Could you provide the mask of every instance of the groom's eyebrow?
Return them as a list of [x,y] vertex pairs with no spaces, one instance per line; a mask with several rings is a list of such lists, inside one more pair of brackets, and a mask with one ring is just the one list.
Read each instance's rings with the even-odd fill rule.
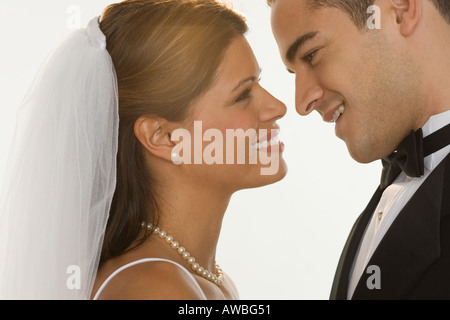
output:
[[286,56],[286,60],[290,62],[291,63],[293,62],[299,50],[309,41],[310,41],[316,37],[319,33],[317,30],[316,32],[312,32],[305,34],[300,37],[291,45],[287,51]]

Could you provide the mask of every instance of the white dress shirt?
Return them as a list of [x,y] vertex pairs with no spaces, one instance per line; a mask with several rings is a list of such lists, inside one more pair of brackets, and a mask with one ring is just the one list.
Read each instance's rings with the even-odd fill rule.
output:
[[[389,187],[385,189],[369,224],[366,229],[358,250],[350,275],[347,297],[350,300],[362,274],[366,272],[367,264],[375,250],[397,216],[406,204],[412,197],[429,175],[450,152],[450,145],[428,156],[424,160],[424,176],[417,178],[408,177],[403,171]],[[423,127],[423,136],[426,137],[450,123],[450,111],[447,111],[431,117]]]

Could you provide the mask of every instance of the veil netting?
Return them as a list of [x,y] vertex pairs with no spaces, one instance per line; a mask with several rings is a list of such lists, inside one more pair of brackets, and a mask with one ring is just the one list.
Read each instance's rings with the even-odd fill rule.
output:
[[87,26],[72,33],[46,60],[17,111],[17,123],[8,158],[0,201],[0,299],[89,299],[97,270],[107,221],[116,182],[116,162],[118,143],[118,97],[116,73],[110,56],[106,48],[106,39],[99,26],[100,17],[95,17]]

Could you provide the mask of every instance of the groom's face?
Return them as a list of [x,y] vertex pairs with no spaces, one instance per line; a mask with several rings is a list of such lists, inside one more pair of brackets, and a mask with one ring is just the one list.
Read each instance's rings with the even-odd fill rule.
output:
[[272,29],[279,48],[282,59],[289,72],[295,74],[296,96],[295,100],[297,112],[301,115],[307,115],[314,111],[318,112],[325,121],[335,126],[336,135],[344,141],[352,157],[359,162],[366,163],[385,157],[394,151],[396,147],[411,129],[410,124],[413,120],[411,105],[418,104],[411,94],[415,89],[417,73],[407,51],[402,46],[396,45],[395,35],[389,34],[390,30],[360,30],[344,11],[334,8],[322,8],[312,11],[306,5],[307,0],[276,0],[272,6]]

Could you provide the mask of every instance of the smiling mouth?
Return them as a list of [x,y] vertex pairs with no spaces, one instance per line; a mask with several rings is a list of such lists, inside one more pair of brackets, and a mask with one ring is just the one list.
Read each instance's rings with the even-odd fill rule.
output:
[[269,149],[274,146],[276,146],[282,143],[279,137],[280,130],[278,129],[272,129],[272,132],[270,132],[265,136],[259,139],[251,144],[251,148],[257,150],[265,149]]
[[343,105],[341,105],[335,112],[333,116],[333,122],[336,122],[344,112],[345,110],[345,106]]
[[269,140],[265,140],[261,142],[252,144],[252,148],[255,149],[260,150],[258,149],[263,149],[276,145],[280,143],[280,140],[278,136],[275,136]]
[[338,121],[338,120],[345,111],[345,106],[346,105],[342,104],[333,112],[335,113],[329,114],[324,118],[324,121],[331,123],[334,123]]

